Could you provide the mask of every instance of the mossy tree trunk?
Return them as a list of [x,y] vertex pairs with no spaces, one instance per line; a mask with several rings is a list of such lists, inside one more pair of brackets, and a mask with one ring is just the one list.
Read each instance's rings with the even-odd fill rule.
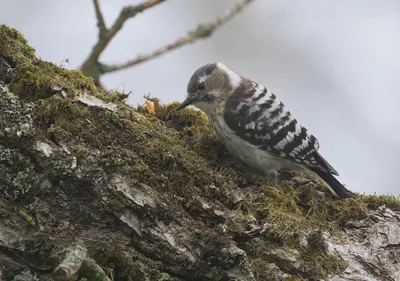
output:
[[[278,183],[254,174],[230,157],[215,137],[203,114],[189,109],[176,112],[177,103],[163,106],[155,99],[155,116],[147,113],[145,108],[132,108],[122,101],[124,96],[117,93],[104,96],[82,72],[62,69],[36,58],[33,50],[18,32],[5,26],[0,26],[0,280],[164,280],[320,280],[400,280],[400,249],[399,201],[389,196],[359,196],[355,199],[335,200],[326,193],[323,186],[307,174],[291,175]],[[305,177],[311,181],[302,185],[292,177]]]

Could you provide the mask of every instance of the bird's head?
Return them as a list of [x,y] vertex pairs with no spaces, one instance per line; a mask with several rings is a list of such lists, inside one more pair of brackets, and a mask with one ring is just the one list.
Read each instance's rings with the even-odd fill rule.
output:
[[207,64],[196,70],[191,77],[187,87],[188,96],[176,110],[180,110],[190,105],[193,105],[208,114],[215,105],[226,100],[231,93],[239,86],[242,80],[242,77],[222,63],[218,62],[217,63]]

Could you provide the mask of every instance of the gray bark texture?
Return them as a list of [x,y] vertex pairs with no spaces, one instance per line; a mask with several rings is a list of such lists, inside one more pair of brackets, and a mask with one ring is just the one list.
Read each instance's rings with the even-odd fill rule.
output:
[[311,175],[282,171],[280,179],[270,179],[253,173],[230,156],[216,138],[204,115],[192,108],[176,112],[177,103],[162,106],[156,98],[148,102],[155,109],[139,106],[135,109],[124,102],[127,95],[117,92],[103,93],[94,86],[93,81],[77,70],[68,70],[35,57],[35,53],[18,31],[3,25],[0,29],[0,281],[59,280],[185,281],[238,280],[245,281],[280,280],[400,280],[400,203],[394,196],[373,196],[357,195],[355,199],[336,200]]

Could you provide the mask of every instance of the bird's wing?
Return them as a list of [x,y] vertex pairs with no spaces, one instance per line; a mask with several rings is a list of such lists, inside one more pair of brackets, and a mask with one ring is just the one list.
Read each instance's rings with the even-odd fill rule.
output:
[[257,147],[284,159],[288,159],[294,162],[319,169],[333,174],[338,175],[337,171],[318,153],[319,145],[318,140],[304,127],[298,122],[272,92],[263,86],[258,84],[253,81],[249,81],[248,87],[240,87],[229,97],[225,105],[224,114],[224,120],[231,130],[239,137]]

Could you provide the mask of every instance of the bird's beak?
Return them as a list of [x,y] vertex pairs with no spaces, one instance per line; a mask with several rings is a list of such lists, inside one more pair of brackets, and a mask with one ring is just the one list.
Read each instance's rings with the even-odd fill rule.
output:
[[185,99],[179,106],[176,110],[178,111],[192,104],[193,102],[193,98],[189,97]]

